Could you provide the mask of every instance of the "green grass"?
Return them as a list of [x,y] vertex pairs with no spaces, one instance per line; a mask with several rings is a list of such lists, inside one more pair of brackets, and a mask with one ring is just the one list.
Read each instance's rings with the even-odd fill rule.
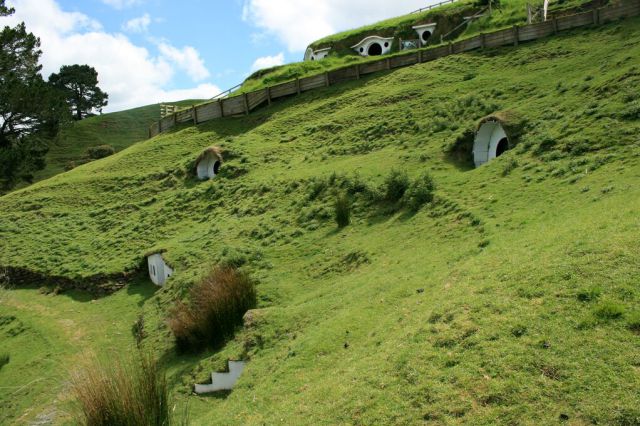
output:
[[[56,296],[39,294],[37,286],[3,291],[0,315],[17,317],[0,328],[0,345],[12,358],[0,371],[1,423],[27,422],[56,411],[56,423],[65,423],[70,402],[63,392],[67,371],[82,350],[123,352],[136,344],[131,328],[143,314],[145,335],[141,346],[154,352],[166,367],[172,394],[182,405],[189,404],[191,424],[359,424],[554,424],[565,419],[574,424],[634,424],[640,415],[640,343],[637,329],[640,186],[640,121],[623,112],[637,100],[640,22],[639,18],[510,48],[465,54],[373,76],[277,102],[244,118],[229,118],[183,128],[134,145],[118,153],[0,198],[0,264],[76,278],[134,270],[144,264],[144,254],[160,248],[175,271],[165,288],[155,290],[143,274],[124,290],[94,301],[73,291]],[[222,349],[178,356],[166,320],[169,309],[211,265],[225,262],[241,266],[257,280],[258,308]],[[500,111],[517,111],[528,123],[516,147],[477,170],[457,162],[445,152],[462,132],[473,129],[480,117]],[[403,170],[411,183],[427,171],[435,184],[432,201],[416,211],[410,208],[387,209],[366,195],[381,186],[393,169]],[[208,397],[193,396],[192,384],[207,382],[211,372],[224,369],[227,358],[249,361],[233,393]],[[212,143],[228,150],[221,174],[212,181],[198,182],[192,175],[192,160]],[[339,230],[333,217],[336,191],[350,194],[350,224]]]
[[[129,110],[99,115],[75,122],[71,122],[67,127],[63,128],[50,147],[46,160],[46,167],[35,175],[36,181],[46,179],[67,170],[74,165],[78,165],[88,160],[87,152],[90,148],[102,145],[110,145],[118,152],[148,137],[148,126],[160,119],[160,107],[158,103]],[[180,106],[188,106],[199,102],[197,99],[171,103]]]

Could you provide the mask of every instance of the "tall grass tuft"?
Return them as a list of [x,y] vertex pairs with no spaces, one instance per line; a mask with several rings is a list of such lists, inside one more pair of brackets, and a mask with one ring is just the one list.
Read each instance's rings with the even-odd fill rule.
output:
[[0,353],[0,369],[1,369],[7,364],[10,362],[10,356],[8,353],[2,352],[4,353]]
[[256,305],[256,293],[254,283],[247,274],[231,266],[219,266],[214,268],[195,285],[191,288],[189,296],[189,303],[178,302],[172,310],[169,320],[169,325],[175,337],[178,351],[198,350],[208,347],[214,347],[221,344],[233,335],[236,326],[242,323],[243,314]]
[[348,226],[350,222],[351,204],[349,197],[343,193],[338,195],[337,195],[334,206],[335,214],[335,219],[337,224],[339,228],[342,228]]
[[93,356],[87,356],[79,369],[71,374],[71,383],[72,391],[80,407],[78,418],[78,423],[90,426],[166,426],[172,424],[168,400],[168,386],[164,375],[161,371],[157,361],[145,355],[132,357],[101,360]]

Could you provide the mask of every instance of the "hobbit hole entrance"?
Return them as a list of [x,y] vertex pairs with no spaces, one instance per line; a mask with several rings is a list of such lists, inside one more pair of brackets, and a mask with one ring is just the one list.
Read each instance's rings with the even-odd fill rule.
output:
[[367,53],[370,56],[380,56],[382,53],[382,46],[378,43],[374,43],[370,45],[370,46]]

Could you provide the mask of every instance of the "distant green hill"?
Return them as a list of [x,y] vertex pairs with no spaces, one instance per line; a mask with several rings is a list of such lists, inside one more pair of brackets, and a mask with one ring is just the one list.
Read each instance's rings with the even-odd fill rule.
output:
[[[192,425],[463,425],[637,425],[640,418],[640,70],[640,17],[570,32],[513,47],[479,50],[374,75],[280,100],[247,115],[181,127],[0,198],[0,277],[5,269],[32,272],[30,283],[11,282],[0,294],[0,356],[9,361],[0,370],[0,424],[72,424],[68,377],[85,350],[115,358],[136,348],[133,323],[146,332],[141,347],[160,358],[179,409],[188,404]],[[167,326],[167,314],[206,270],[222,261],[240,265],[257,281],[258,307],[224,346],[190,355],[178,354]],[[505,154],[475,169],[469,161],[475,128],[487,116],[503,117],[515,128]],[[404,172],[413,185],[426,172],[436,181],[435,199],[415,210],[381,196],[400,193],[402,178],[387,184],[392,171]],[[234,391],[205,397],[192,394],[193,384],[208,382],[211,371],[223,371],[229,358],[249,361]],[[223,147],[225,160],[216,179],[200,182],[194,175],[194,160],[210,145]],[[155,288],[146,274],[145,255],[161,250],[174,271],[164,288]],[[115,276],[131,280],[123,289],[103,298],[59,286],[61,277],[93,288]],[[351,204],[351,224],[339,229],[334,220],[336,199],[347,196]]]
[[[36,181],[46,179],[86,161],[87,149],[93,147],[101,145],[111,145],[118,152],[148,137],[148,126],[160,118],[160,104],[154,104],[128,110],[94,116],[80,121],[70,123],[67,127],[63,128],[58,136],[51,146],[46,158],[46,168],[35,174]],[[188,106],[201,101],[195,100],[188,100],[179,102],[169,103],[182,106]]]

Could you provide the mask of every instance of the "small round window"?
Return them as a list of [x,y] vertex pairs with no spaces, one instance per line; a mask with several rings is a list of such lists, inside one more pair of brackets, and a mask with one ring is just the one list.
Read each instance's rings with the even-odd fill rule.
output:
[[364,48],[362,47],[358,50],[362,53],[364,52]]
[[388,48],[389,46],[389,42],[385,42],[384,45],[385,48]]

